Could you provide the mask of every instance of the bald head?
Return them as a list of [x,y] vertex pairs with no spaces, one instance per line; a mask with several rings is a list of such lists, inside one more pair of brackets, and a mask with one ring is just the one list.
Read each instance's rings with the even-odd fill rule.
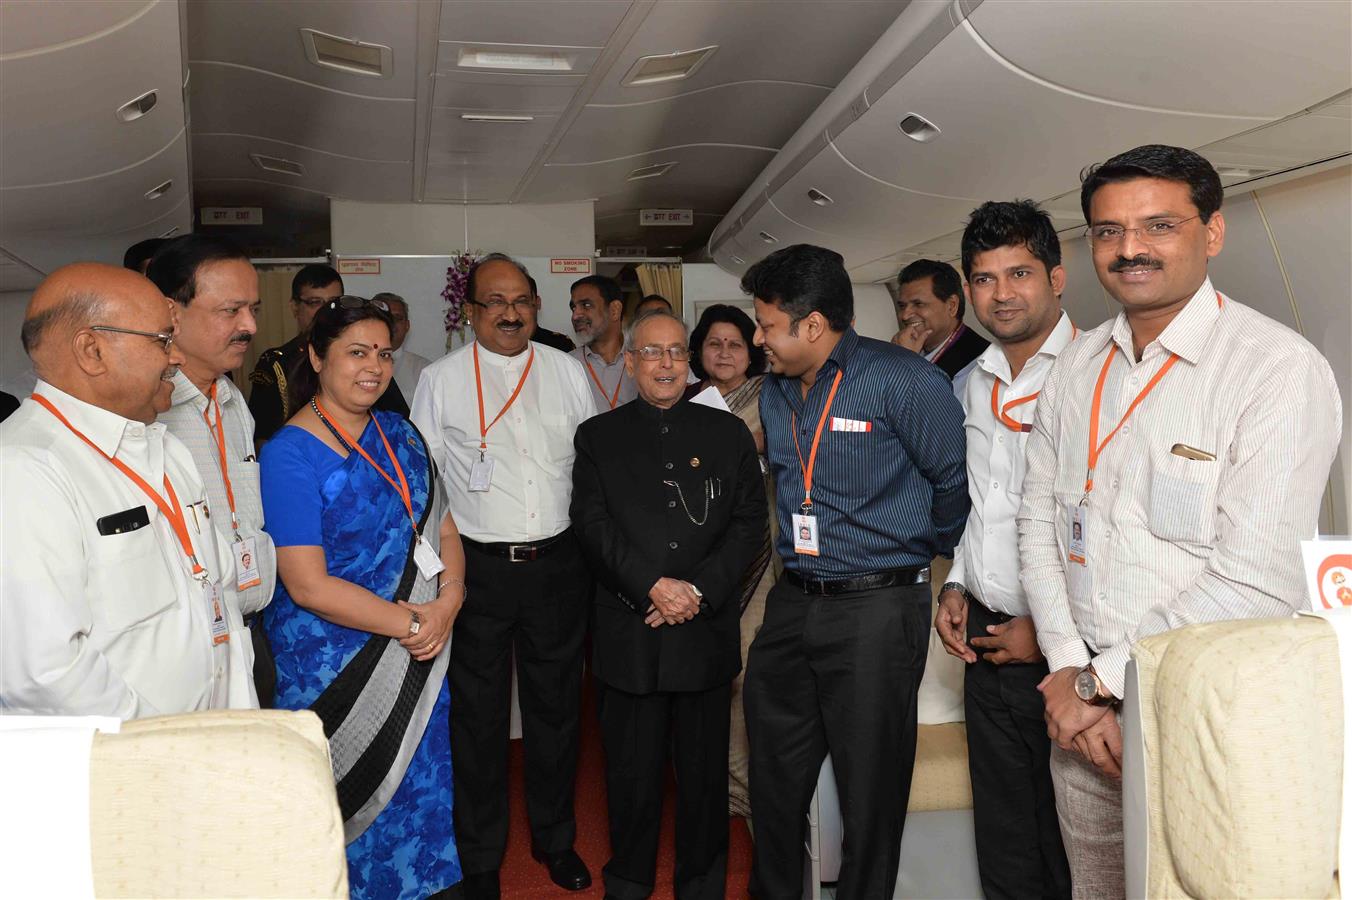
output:
[[22,328],[21,339],[40,379],[82,400],[139,421],[152,422],[159,407],[166,408],[169,391],[164,383],[183,361],[176,350],[168,348],[153,335],[173,333],[174,325],[169,302],[149,280],[134,271],[97,263],[77,263],[56,270],[41,283],[30,300]]

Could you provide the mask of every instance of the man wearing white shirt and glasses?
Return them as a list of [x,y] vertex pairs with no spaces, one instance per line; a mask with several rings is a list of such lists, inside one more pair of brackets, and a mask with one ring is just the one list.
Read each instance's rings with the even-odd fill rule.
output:
[[1038,685],[1047,672],[1019,577],[1017,513],[1021,496],[1025,447],[1041,385],[1057,355],[1070,343],[1076,331],[1059,302],[1066,280],[1058,237],[1049,216],[1031,201],[987,202],[973,212],[962,237],[962,263],[975,316],[996,339],[977,359],[961,398],[966,412],[967,481],[973,506],[949,576],[941,593],[935,625],[946,651],[968,663],[964,684],[966,729],[980,876],[986,898],[1068,897],[1071,882],[1059,829],[1049,766],[1050,748]]
[[4,549],[0,588],[0,712],[141,717],[216,708],[256,706],[249,672],[232,665],[231,647],[249,640],[233,594],[221,586],[235,575],[226,537],[216,530],[203,484],[189,452],[154,419],[169,406],[173,378],[184,358],[174,343],[173,311],[158,290],[139,273],[100,264],[78,263],[55,271],[35,290],[24,320],[21,337],[39,378],[34,394],[0,428],[0,541]]
[[1225,236],[1220,179],[1210,163],[1189,149],[1147,144],[1087,170],[1080,193],[1095,270],[1104,288],[1124,308],[1115,318],[1086,333],[1060,355],[1044,382],[1027,448],[1023,502],[1018,516],[1022,578],[1050,674],[1042,683],[1058,809],[1076,898],[1124,895],[1120,781],[1121,737],[1115,708],[1124,691],[1126,665],[1136,640],[1187,624],[1245,617],[1287,616],[1302,605],[1304,586],[1298,542],[1316,534],[1320,503],[1341,430],[1342,408],[1330,366],[1306,339],[1211,286],[1207,261],[1221,252]]
[[524,267],[504,254],[489,254],[469,271],[467,309],[476,340],[425,368],[415,394],[412,419],[431,445],[466,552],[467,598],[453,630],[449,675],[452,694],[451,743],[455,769],[455,827],[468,900],[499,896],[498,871],[505,853],[508,823],[507,757],[512,659],[515,654],[524,740],[527,802],[534,856],[546,865],[555,884],[581,891],[592,883],[585,865],[572,849],[575,833],[573,798],[578,746],[583,644],[592,586],[569,520],[575,428],[596,411],[582,366],[564,352],[530,341],[537,309]]

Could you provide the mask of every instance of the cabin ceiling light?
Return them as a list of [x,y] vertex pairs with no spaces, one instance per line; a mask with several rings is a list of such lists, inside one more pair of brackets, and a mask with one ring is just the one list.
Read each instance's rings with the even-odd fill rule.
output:
[[917,114],[910,113],[899,124],[900,130],[909,138],[921,143],[928,143],[940,134],[940,129],[930,121]]
[[684,79],[692,76],[718,47],[713,45],[696,49],[665,54],[640,57],[629,70],[621,82],[623,86],[642,86]]
[[144,195],[147,200],[156,200],[163,196],[171,190],[173,186],[173,180],[171,179],[160,184],[148,191]]
[[666,174],[670,169],[677,165],[677,161],[664,163],[640,167],[633,170],[626,176],[626,180],[633,181],[651,178],[659,177]]
[[304,166],[298,162],[257,153],[251,153],[250,158],[261,170],[298,177],[304,176],[305,172]]
[[306,56],[309,62],[318,66],[367,77],[390,78],[393,73],[393,56],[391,47],[328,34],[308,28],[300,28]]
[[588,49],[522,45],[473,45],[461,47],[458,52],[456,65],[460,68],[539,72],[559,74],[572,73],[579,68],[580,51]]
[[821,206],[829,206],[834,202],[833,199],[824,193],[814,188],[810,188],[807,192],[807,196],[812,203]]
[[125,122],[131,122],[143,116],[153,109],[157,103],[158,97],[156,90],[151,90],[131,100],[116,109],[117,118]]
[[1226,166],[1218,167],[1217,173],[1221,178],[1249,178],[1268,173],[1271,169],[1256,167]]
[[534,121],[535,117],[531,115],[491,114],[468,113],[459,115],[463,121],[481,123],[526,123]]

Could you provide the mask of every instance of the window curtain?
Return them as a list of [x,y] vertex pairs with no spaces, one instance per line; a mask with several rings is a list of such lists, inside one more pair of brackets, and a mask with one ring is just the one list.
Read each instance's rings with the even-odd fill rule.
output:
[[645,263],[636,265],[635,269],[643,295],[658,294],[669,300],[674,311],[678,316],[682,316],[682,267],[680,263]]
[[285,343],[297,334],[297,326],[290,304],[292,279],[302,266],[296,265],[257,265],[261,305],[257,318],[257,331],[240,368],[233,373],[234,383],[242,389],[247,398],[249,392],[248,377],[260,355],[266,350]]

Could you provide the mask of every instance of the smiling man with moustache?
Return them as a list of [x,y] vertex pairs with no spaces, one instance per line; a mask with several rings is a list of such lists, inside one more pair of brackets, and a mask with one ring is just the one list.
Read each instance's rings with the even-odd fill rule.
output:
[[36,288],[20,335],[39,378],[35,392],[0,429],[0,544],[4,549],[0,593],[0,712],[137,717],[255,704],[248,671],[238,666],[238,647],[248,643],[233,592],[221,590],[234,573],[226,537],[213,528],[203,483],[186,448],[155,419],[169,404],[171,380],[184,360],[174,342],[173,313],[158,290],[140,274],[102,264],[78,263],[55,271]]
[[581,345],[570,354],[582,363],[588,375],[599,412],[606,412],[631,401],[637,394],[634,378],[628,374],[624,346],[623,324],[624,302],[620,285],[608,276],[594,275],[577,280],[571,287],[570,308],[573,330]]
[[572,848],[576,830],[572,801],[578,749],[583,640],[592,585],[569,520],[575,429],[596,412],[583,368],[566,354],[530,340],[535,322],[535,299],[525,268],[505,254],[490,254],[475,264],[468,276],[466,309],[476,339],[425,368],[415,393],[412,417],[436,459],[466,553],[467,598],[455,624],[449,673],[453,699],[451,742],[455,768],[455,826],[468,900],[497,897],[508,828],[508,748],[512,662],[515,657],[525,746],[526,794],[534,856],[546,865],[553,881],[568,890],[582,890],[592,883],[587,868]]
[[1341,430],[1342,408],[1330,366],[1306,339],[1214,288],[1206,271],[1225,239],[1221,180],[1207,159],[1188,149],[1148,144],[1087,170],[1080,194],[1095,268],[1102,286],[1123,308],[1116,317],[1083,335],[1059,355],[1043,385],[1026,451],[1027,467],[1018,521],[1022,580],[1050,672],[1042,683],[1057,804],[1076,897],[1121,897],[1124,889],[1120,772],[1121,738],[1115,707],[1124,693],[1126,664],[1136,640],[1188,624],[1246,617],[1288,616],[1305,602],[1299,543],[1317,532],[1320,503]]
[[218,528],[227,533],[236,565],[233,579],[227,581],[226,589],[237,594],[237,603],[252,631],[251,663],[261,706],[271,707],[275,678],[273,659],[259,615],[271,600],[275,585],[276,557],[273,542],[265,531],[258,464],[254,456],[254,420],[241,392],[228,376],[240,367],[257,330],[257,313],[260,306],[258,276],[247,254],[238,245],[222,237],[191,234],[164,243],[152,260],[146,274],[166,297],[174,301],[178,331],[176,341],[185,361],[173,380],[172,405],[159,419],[190,451],[205,485]]

